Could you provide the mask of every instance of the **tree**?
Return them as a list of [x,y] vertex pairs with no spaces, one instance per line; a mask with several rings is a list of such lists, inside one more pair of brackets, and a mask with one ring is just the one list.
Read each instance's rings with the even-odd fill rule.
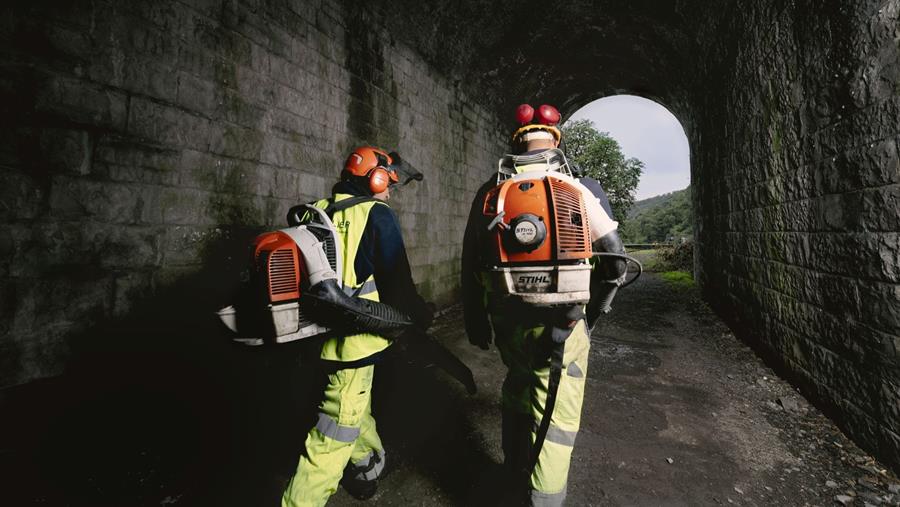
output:
[[690,191],[688,186],[686,189],[639,201],[635,204],[629,217],[624,222],[620,222],[620,234],[626,241],[636,243],[652,243],[672,241],[678,242],[681,238],[690,238],[693,233],[693,224]]
[[623,221],[635,199],[635,191],[644,166],[643,162],[635,158],[625,158],[617,141],[610,137],[607,133],[598,131],[590,120],[583,119],[566,123],[562,128],[567,156],[582,169],[585,175],[598,180],[609,198],[615,219]]

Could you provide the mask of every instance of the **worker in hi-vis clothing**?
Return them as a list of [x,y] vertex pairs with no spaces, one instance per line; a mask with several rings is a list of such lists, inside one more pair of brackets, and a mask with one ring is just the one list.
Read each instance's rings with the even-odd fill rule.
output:
[[[384,469],[386,456],[371,410],[374,365],[392,342],[376,334],[360,333],[329,338],[323,343],[320,357],[329,373],[315,426],[309,430],[295,473],[284,491],[281,506],[286,507],[324,505],[340,484],[354,497],[365,500],[375,494],[378,478]],[[359,147],[349,155],[338,182],[333,188],[333,197],[314,203],[320,209],[336,209],[332,217],[342,251],[344,288],[356,296],[385,303],[404,310],[418,327],[426,329],[433,319],[433,311],[415,290],[397,216],[388,205],[391,185],[400,182],[399,156],[374,147]],[[422,179],[417,173],[412,179]]]
[[[552,309],[531,306],[515,299],[492,297],[491,280],[485,273],[489,262],[487,234],[491,226],[484,214],[485,196],[498,182],[496,173],[479,191],[473,202],[464,238],[461,280],[464,300],[465,328],[471,343],[486,350],[493,339],[508,370],[502,386],[501,408],[504,463],[514,501],[538,505],[561,505],[565,499],[570,460],[579,427],[588,365],[590,327],[601,313],[609,309],[598,301],[609,302],[624,277],[626,265],[624,260],[602,257],[592,261],[593,267],[589,272],[591,301],[587,305],[587,320],[579,310],[577,319],[567,323],[571,331],[564,343],[554,405],[540,451],[533,449],[548,398],[551,361],[545,328],[552,329]],[[558,148],[562,135],[557,125],[561,117],[555,107],[544,105],[537,110],[523,104],[517,113],[520,126],[513,135],[514,157],[526,157]],[[577,186],[585,201],[594,251],[624,252],[606,195],[597,180],[567,176],[566,180]],[[516,172],[549,171],[548,163],[516,166]]]

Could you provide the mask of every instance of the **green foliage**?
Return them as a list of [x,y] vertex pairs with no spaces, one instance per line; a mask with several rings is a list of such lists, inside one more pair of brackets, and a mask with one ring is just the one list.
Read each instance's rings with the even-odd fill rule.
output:
[[694,285],[694,281],[692,276],[689,272],[681,271],[668,271],[659,274],[662,278],[675,285],[681,287],[690,287]]
[[659,249],[657,255],[657,269],[664,270],[677,270],[691,272],[693,271],[693,262],[694,254],[693,241],[688,241],[684,243],[665,246]]
[[628,243],[644,243],[679,242],[683,238],[691,238],[693,234],[693,220],[690,193],[690,187],[683,190],[670,193],[637,202],[633,207],[627,219],[620,224],[620,231],[624,241]]
[[590,120],[578,120],[564,124],[562,131],[568,157],[581,168],[586,175],[599,181],[609,198],[614,217],[620,220],[627,216],[628,211],[634,202],[634,195],[644,164],[636,158],[625,158],[618,143],[606,133],[597,131]]

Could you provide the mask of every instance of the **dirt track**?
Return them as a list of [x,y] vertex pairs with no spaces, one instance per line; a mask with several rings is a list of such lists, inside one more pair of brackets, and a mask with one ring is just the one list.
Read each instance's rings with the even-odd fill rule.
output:
[[[857,505],[900,505],[900,483],[844,437],[829,421],[762,363],[699,301],[695,288],[674,285],[650,273],[618,296],[613,314],[594,330],[582,427],[575,446],[567,505],[833,505],[841,500]],[[504,370],[495,349],[485,353],[468,345],[461,329],[461,316],[456,308],[440,318],[434,332],[474,368],[481,392],[470,399],[455,385],[444,385],[447,399],[440,403],[425,395],[419,422],[432,427],[422,433],[423,442],[410,441],[390,430],[391,416],[383,424],[394,470],[383,481],[376,502],[385,505],[492,505],[504,495],[496,489],[501,458],[498,400]],[[341,490],[332,500],[332,505],[352,505],[358,503]]]
[[[185,319],[131,327],[68,375],[0,395],[0,504],[93,506],[193,505],[276,506],[285,482],[292,472],[307,429],[315,419],[313,362],[297,361],[315,349],[302,344],[247,349],[217,335],[215,322],[197,321],[197,312],[187,312]],[[840,501],[856,505],[900,505],[900,483],[855,446],[790,387],[771,372],[698,300],[695,288],[675,286],[653,274],[648,274],[617,297],[613,314],[594,331],[583,419],[573,458],[568,505],[834,505]],[[380,365],[376,374],[376,417],[388,454],[388,472],[370,505],[498,505],[508,494],[501,486],[499,394],[505,370],[495,349],[485,352],[467,344],[458,306],[437,319],[432,332],[474,369],[480,391],[468,397],[460,385],[442,373],[409,364],[401,355]],[[340,489],[328,505],[362,505]],[[132,335],[142,328],[146,337]]]

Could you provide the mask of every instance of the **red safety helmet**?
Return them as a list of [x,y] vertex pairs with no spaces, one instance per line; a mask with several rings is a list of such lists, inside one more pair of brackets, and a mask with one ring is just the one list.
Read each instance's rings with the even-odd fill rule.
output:
[[517,109],[516,114],[516,118],[520,126],[513,134],[513,141],[517,140],[526,133],[541,130],[548,132],[553,135],[557,143],[561,138],[561,133],[557,125],[561,119],[559,111],[554,107],[546,104],[539,106],[536,111],[530,104],[521,104]]
[[391,184],[399,182],[397,171],[390,167],[393,163],[392,157],[387,153],[379,148],[368,146],[357,147],[348,157],[343,170],[350,175],[368,178],[369,189],[373,194],[377,194],[387,189]]

